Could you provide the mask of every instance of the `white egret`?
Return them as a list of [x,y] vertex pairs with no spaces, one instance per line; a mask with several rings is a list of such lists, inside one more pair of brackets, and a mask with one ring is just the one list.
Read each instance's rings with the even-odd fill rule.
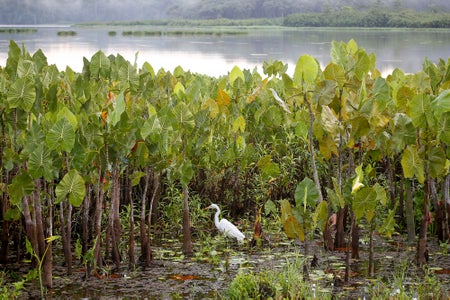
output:
[[219,215],[221,211],[218,205],[214,204],[212,204],[206,208],[204,209],[216,209],[216,212],[214,217],[214,221],[215,225],[219,231],[223,233],[227,236],[231,238],[236,238],[240,244],[241,243],[242,243],[245,237],[245,235],[234,225],[226,219],[222,218],[219,222]]

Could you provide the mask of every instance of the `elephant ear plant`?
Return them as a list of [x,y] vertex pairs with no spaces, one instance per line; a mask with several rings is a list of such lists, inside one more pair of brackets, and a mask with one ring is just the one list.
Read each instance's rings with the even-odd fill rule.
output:
[[[308,247],[308,241],[314,237],[314,232],[317,227],[323,231],[328,218],[328,209],[326,201],[317,202],[318,197],[318,193],[314,183],[311,179],[306,178],[297,185],[295,196],[295,205],[293,208],[288,200],[281,200],[281,222],[283,226],[283,229],[289,239],[297,239],[305,243],[305,256],[309,256]],[[304,270],[305,276],[308,276],[307,264],[304,264]]]
[[[281,205],[281,221],[286,236],[303,242],[308,255],[308,243],[317,231],[322,231],[327,249],[344,248],[358,259],[359,227],[367,226],[371,238],[369,274],[373,276],[374,232],[389,236],[397,223],[406,225],[409,240],[415,242],[414,209],[420,208],[420,229],[417,247],[418,265],[426,263],[426,249],[430,212],[435,212],[437,236],[441,242],[448,240],[449,171],[450,117],[450,62],[442,60],[435,64],[425,59],[422,70],[415,74],[405,74],[398,69],[384,79],[375,66],[375,57],[352,41],[331,43],[331,61],[322,70],[318,61],[310,55],[300,55],[292,77],[287,72],[287,65],[279,61],[264,64],[264,74],[235,67],[226,75],[217,78],[189,72],[177,67],[172,71],[156,70],[147,62],[140,68],[118,55],[105,55],[101,50],[85,60],[82,72],[75,72],[68,66],[63,72],[48,63],[42,51],[31,54],[11,40],[6,65],[0,71],[0,218],[3,222],[0,231],[0,263],[12,260],[7,248],[19,245],[27,238],[27,250],[33,258],[31,268],[39,271],[41,291],[52,286],[53,257],[52,244],[61,236],[64,263],[69,275],[72,271],[73,244],[76,256],[99,271],[104,271],[107,261],[119,271],[126,256],[130,266],[135,266],[137,252],[144,267],[151,267],[152,255],[151,241],[165,235],[167,228],[183,228],[169,233],[172,237],[181,235],[184,255],[194,254],[195,245],[190,236],[200,237],[205,225],[191,223],[192,213],[212,202],[228,208],[234,219],[243,218],[251,207],[260,207],[265,203],[266,212],[277,212],[275,202]],[[336,233],[334,238],[327,225],[331,215],[336,221]],[[80,243],[72,241],[73,236],[79,236]],[[18,258],[25,251],[18,246]],[[139,229],[141,238],[134,238]],[[346,279],[350,272],[347,262]]]

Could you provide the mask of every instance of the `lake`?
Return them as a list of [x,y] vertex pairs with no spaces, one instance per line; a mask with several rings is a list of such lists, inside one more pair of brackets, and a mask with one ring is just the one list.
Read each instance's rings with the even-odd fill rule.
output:
[[[133,63],[137,55],[137,63],[139,67],[145,62],[149,62],[155,70],[162,68],[170,71],[181,65],[185,70],[214,76],[226,75],[236,64],[242,69],[261,68],[263,61],[280,60],[289,65],[289,72],[293,72],[297,59],[304,54],[312,55],[325,67],[330,61],[330,49],[332,40],[348,42],[352,38],[369,53],[374,53],[377,58],[377,67],[385,76],[397,67],[405,72],[412,73],[419,71],[426,56],[435,63],[440,58],[447,60],[450,56],[450,30],[400,29],[352,29],[346,28],[332,29],[312,28],[290,29],[260,29],[237,35],[198,35],[176,36],[172,35],[152,36],[123,36],[122,31],[137,30],[134,28],[84,28],[48,25],[35,27],[38,32],[16,34],[0,33],[0,65],[5,66],[10,38],[15,40],[19,46],[23,44],[30,53],[34,53],[37,49],[42,49],[50,64],[56,64],[61,71],[68,65],[75,71],[82,71],[83,57],[89,58],[100,49],[106,54],[120,54]],[[67,31],[76,30],[76,36],[58,36],[58,31]],[[111,36],[107,33],[112,30],[117,31],[117,36]]]

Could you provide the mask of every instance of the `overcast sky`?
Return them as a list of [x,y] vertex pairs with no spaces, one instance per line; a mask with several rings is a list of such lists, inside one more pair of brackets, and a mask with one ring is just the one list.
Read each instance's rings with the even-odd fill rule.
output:
[[445,10],[450,12],[450,0],[444,0],[163,0],[36,0],[0,0],[0,24],[66,23],[72,23],[90,21],[109,21],[162,19],[181,18],[212,18],[224,16],[231,18],[252,17],[272,17],[283,16],[292,12],[303,12],[320,11],[326,6],[335,9],[344,6],[352,6],[358,8],[362,8],[380,3],[386,6],[391,6],[395,4],[414,9],[424,9]]

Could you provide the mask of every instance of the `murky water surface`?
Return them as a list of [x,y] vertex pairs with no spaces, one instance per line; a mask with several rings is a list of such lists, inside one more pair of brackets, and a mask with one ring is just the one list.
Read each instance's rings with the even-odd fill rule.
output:
[[[208,250],[197,248],[193,257],[187,258],[181,254],[181,244],[175,240],[163,240],[161,244],[153,248],[155,258],[151,267],[144,269],[138,266],[130,269],[125,261],[121,270],[109,270],[106,276],[90,276],[86,281],[83,267],[75,263],[73,275],[69,276],[65,275],[66,269],[55,261],[54,288],[48,293],[49,299],[212,299],[216,299],[223,295],[238,272],[256,272],[281,269],[283,265],[299,259],[304,260],[304,244],[282,238],[273,241],[271,245],[266,244],[256,249],[246,245],[228,244],[220,237],[215,237],[213,246]],[[350,282],[344,285],[345,251],[325,252],[318,240],[308,243],[309,254],[306,260],[309,264],[314,253],[318,258],[318,266],[310,268],[310,284],[316,285],[318,290],[334,295],[340,299],[369,298],[371,289],[381,281],[394,295],[399,288],[407,290],[411,287],[421,283],[422,270],[414,264],[415,247],[406,245],[399,235],[389,242],[376,236],[375,263],[375,278],[368,277],[368,249],[366,245],[361,245],[359,260],[351,260]],[[430,252],[429,271],[436,275],[450,297],[450,275],[448,271],[450,267],[450,255],[442,252],[435,241],[429,241]],[[29,285],[23,294],[25,298],[39,298],[39,290],[37,285]],[[400,273],[403,277],[401,287],[396,287]]]
[[[163,68],[170,71],[179,66],[191,71],[214,76],[224,75],[236,65],[242,68],[252,69],[256,67],[261,68],[263,62],[271,59],[282,61],[290,66],[288,71],[292,72],[299,57],[304,54],[312,55],[324,66],[330,62],[330,49],[332,40],[348,42],[352,38],[368,52],[376,55],[378,68],[386,75],[395,68],[399,68],[405,72],[412,73],[420,71],[425,56],[436,63],[440,58],[447,60],[450,56],[450,29],[439,30],[401,29],[319,29],[315,28],[276,30],[257,30],[237,35],[198,35],[122,36],[123,31],[150,29],[119,27],[95,29],[50,27],[39,27],[35,33],[10,34],[0,33],[0,65],[4,65],[6,61],[9,41],[11,39],[24,46],[32,53],[41,48],[51,64],[56,64],[61,71],[68,65],[75,71],[81,71],[83,66],[83,57],[90,59],[95,52],[101,50],[107,54],[120,54],[131,62],[136,61],[139,66],[148,61],[155,69]],[[57,32],[71,30],[76,32],[76,36],[59,36]],[[107,33],[111,31],[116,31],[115,37]]]

